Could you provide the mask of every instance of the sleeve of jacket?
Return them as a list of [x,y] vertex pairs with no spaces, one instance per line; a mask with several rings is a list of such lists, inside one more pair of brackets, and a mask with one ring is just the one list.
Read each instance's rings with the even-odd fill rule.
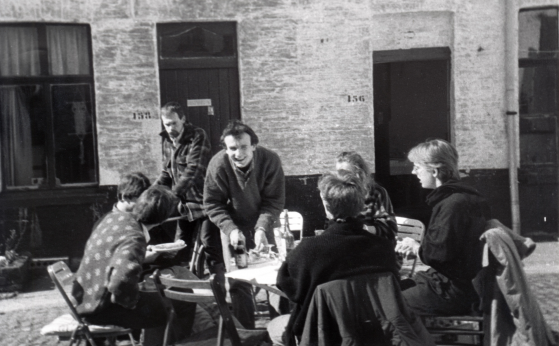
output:
[[224,233],[228,235],[231,231],[237,228],[229,213],[228,205],[229,195],[228,184],[226,180],[226,174],[218,161],[223,157],[220,156],[215,156],[213,160],[210,162],[204,185],[204,208],[210,220]]
[[262,194],[261,206],[260,211],[260,215],[256,223],[255,228],[262,227],[268,231],[271,230],[274,220],[278,218],[284,207],[285,203],[285,179],[284,174],[279,156],[274,153],[267,168],[265,182]]
[[211,154],[211,146],[204,129],[197,128],[189,150],[186,156],[186,169],[183,175],[178,180],[173,188],[173,192],[184,201],[196,201],[195,197],[190,195],[193,193],[193,185],[198,185],[200,190],[202,190],[207,167]]
[[109,292],[114,296],[114,302],[127,308],[133,308],[139,299],[139,294],[138,283],[142,269],[142,265],[144,258],[146,249],[146,245],[142,235],[129,237],[120,244],[113,255],[110,266],[112,269],[107,287]]

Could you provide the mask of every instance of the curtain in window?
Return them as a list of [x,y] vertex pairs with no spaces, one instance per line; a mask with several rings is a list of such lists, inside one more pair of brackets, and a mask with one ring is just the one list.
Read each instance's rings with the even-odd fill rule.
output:
[[2,139],[1,143],[5,158],[9,158],[5,164],[7,164],[7,175],[6,186],[27,186],[32,185],[33,168],[32,167],[32,149],[31,126],[29,113],[23,98],[21,90],[17,87],[5,86],[7,87],[0,87],[0,103],[1,131]]
[[70,75],[89,74],[89,67],[88,40],[86,28],[82,27],[68,26],[47,26],[47,37],[49,57],[49,67],[51,75]]
[[40,68],[37,30],[32,27],[0,26],[0,76],[34,76],[40,74]]

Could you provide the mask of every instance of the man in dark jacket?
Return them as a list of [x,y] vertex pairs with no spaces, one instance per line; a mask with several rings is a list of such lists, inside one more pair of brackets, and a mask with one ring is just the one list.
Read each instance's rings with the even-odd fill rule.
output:
[[435,139],[419,144],[410,151],[408,157],[414,164],[413,174],[417,176],[423,188],[434,189],[427,197],[427,204],[433,209],[429,225],[424,235],[421,246],[414,241],[405,242],[397,246],[397,251],[405,255],[410,253],[418,254],[423,262],[431,267],[428,271],[418,272],[412,282],[403,282],[404,297],[413,311],[421,315],[457,315],[469,313],[479,300],[472,281],[482,267],[482,256],[483,246],[480,239],[490,215],[489,208],[485,200],[475,189],[460,181],[458,169],[458,153],[451,144],[443,140]]
[[[338,279],[378,272],[390,272],[398,276],[398,267],[393,245],[391,241],[364,230],[363,223],[358,217],[363,209],[366,191],[358,177],[348,171],[343,177],[337,177],[331,174],[325,174],[319,182],[319,188],[329,222],[329,226],[322,235],[305,239],[289,254],[279,270],[277,281],[277,285],[295,305],[290,316],[284,315],[273,320],[267,328],[274,344],[295,344],[295,337],[300,338],[302,334],[306,316],[315,289],[318,285]],[[287,326],[282,325],[288,319]]]
[[182,240],[187,244],[186,248],[180,251],[175,258],[177,264],[189,261],[198,231],[206,252],[206,259],[211,268],[221,262],[220,238],[213,239],[209,230],[211,226],[203,208],[203,196],[204,182],[207,166],[211,156],[211,145],[204,130],[191,124],[186,120],[186,116],[180,104],[176,102],[170,102],[161,108],[161,120],[165,130],[160,133],[163,139],[163,146],[166,162],[160,175],[154,184],[169,186],[181,201],[173,215],[183,215],[185,219],[179,220],[174,241]]

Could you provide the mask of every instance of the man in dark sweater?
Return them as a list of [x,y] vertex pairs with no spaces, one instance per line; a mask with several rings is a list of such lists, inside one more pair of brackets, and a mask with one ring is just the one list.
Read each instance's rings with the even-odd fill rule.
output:
[[[204,208],[210,219],[220,230],[225,268],[230,271],[231,250],[235,249],[239,244],[243,244],[247,250],[267,244],[268,240],[273,241],[273,224],[284,207],[285,195],[284,175],[279,156],[274,152],[258,145],[258,137],[250,127],[239,121],[232,121],[224,130],[220,140],[224,148],[212,158],[209,164],[204,187]],[[233,282],[230,289],[233,306],[233,312],[245,328],[254,328],[254,308],[250,285]]]
[[295,337],[300,338],[302,334],[308,309],[316,287],[321,284],[339,279],[378,272],[391,272],[397,277],[398,267],[393,246],[391,241],[364,230],[363,223],[358,217],[364,206],[366,191],[358,177],[348,171],[343,177],[325,174],[319,182],[319,188],[329,222],[329,226],[322,235],[305,239],[289,254],[279,270],[277,281],[277,285],[295,305],[290,315],[279,316],[269,324],[268,329],[273,345],[295,345]]

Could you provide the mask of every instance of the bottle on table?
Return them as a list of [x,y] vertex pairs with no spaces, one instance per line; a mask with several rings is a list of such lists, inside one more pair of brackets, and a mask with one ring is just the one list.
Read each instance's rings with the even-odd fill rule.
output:
[[248,267],[248,256],[244,242],[239,241],[238,245],[237,246],[234,250],[234,255],[236,267],[239,269],[243,269]]

